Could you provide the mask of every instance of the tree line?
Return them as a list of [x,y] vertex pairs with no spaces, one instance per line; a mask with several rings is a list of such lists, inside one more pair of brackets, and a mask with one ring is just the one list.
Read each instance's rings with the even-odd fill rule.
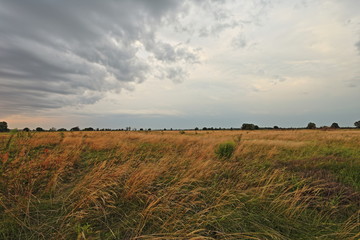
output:
[[[97,128],[87,127],[82,129],[78,126],[76,126],[69,129],[69,130],[65,128],[61,128],[57,129],[53,127],[48,130],[43,129],[42,127],[38,127],[32,130],[27,127],[21,130],[26,132],[33,131],[40,132],[47,131],[51,132],[58,131],[62,132],[63,131],[138,131],[136,128],[126,127],[127,128],[118,129],[100,128],[102,129]],[[204,127],[201,129],[197,127],[193,129],[186,129],[189,130],[196,130],[194,131],[203,130],[247,130],[270,129],[297,129],[295,128],[281,128],[277,126],[271,127],[263,127],[261,128],[257,125],[250,123],[243,123],[240,128],[224,128]],[[6,132],[10,131],[7,122],[3,121],[0,124],[0,132]],[[337,129],[341,128],[338,123],[334,122],[329,126],[323,126],[319,129]],[[306,129],[318,129],[315,123],[309,122]],[[354,123],[355,128],[360,128],[360,120]],[[139,131],[147,131],[151,131],[151,128],[146,129],[140,128]],[[168,129],[164,128],[163,130],[165,131]],[[168,130],[173,130],[172,128]]]

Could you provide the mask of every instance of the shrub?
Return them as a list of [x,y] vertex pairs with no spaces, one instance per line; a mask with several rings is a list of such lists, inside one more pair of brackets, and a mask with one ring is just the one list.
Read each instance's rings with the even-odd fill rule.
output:
[[219,144],[215,151],[216,154],[218,158],[223,159],[230,159],[230,158],[235,150],[235,143],[233,142],[225,142],[220,144]]

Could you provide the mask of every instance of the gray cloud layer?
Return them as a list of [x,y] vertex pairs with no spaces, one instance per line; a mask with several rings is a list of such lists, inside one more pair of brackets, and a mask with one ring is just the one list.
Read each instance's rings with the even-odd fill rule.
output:
[[360,41],[356,43],[355,46],[357,47],[359,55],[360,55]]
[[160,62],[163,77],[179,81],[179,76],[186,76],[186,71],[175,64],[179,62],[193,63],[198,62],[198,57],[195,51],[185,46],[173,45],[158,39],[156,35],[157,28],[166,21],[172,21],[185,7],[182,1],[170,0],[133,0],[111,1],[82,0],[72,1],[68,0],[62,1],[38,0],[31,1],[21,0],[0,0],[0,107],[3,113],[19,113],[36,109],[56,108],[68,105],[84,104],[93,103],[102,98],[107,91],[118,91],[124,88],[131,88],[131,84],[144,81],[152,72],[152,65],[147,59],[138,55],[141,48],[156,61]]

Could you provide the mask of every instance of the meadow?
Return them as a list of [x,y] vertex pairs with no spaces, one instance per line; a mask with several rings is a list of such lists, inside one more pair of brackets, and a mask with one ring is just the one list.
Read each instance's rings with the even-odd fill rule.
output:
[[21,132],[0,134],[0,239],[185,239],[307,239],[360,239],[360,130],[281,130],[233,131],[161,131],[81,132]]

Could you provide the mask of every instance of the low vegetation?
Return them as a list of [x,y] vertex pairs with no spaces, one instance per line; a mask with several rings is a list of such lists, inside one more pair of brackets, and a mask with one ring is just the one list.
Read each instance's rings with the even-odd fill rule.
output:
[[343,239],[354,240],[360,238],[360,130],[324,130],[198,131],[173,131],[103,132],[12,132],[0,134],[0,239],[280,239]]
[[216,155],[217,153],[218,158],[223,159],[228,159],[232,156],[236,146],[234,142],[230,141],[227,142],[219,144],[215,151]]

